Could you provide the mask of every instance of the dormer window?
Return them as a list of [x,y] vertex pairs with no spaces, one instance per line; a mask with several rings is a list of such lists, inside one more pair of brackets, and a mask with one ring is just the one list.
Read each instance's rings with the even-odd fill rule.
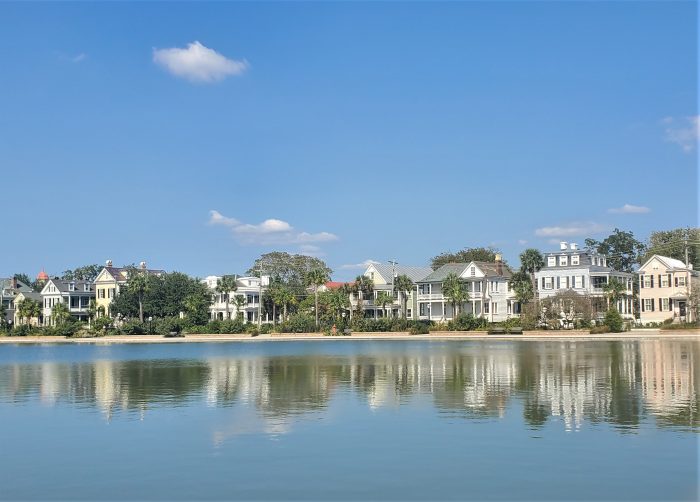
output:
[[69,291],[75,291],[75,283],[71,283],[73,282],[69,283],[68,288]]
[[559,265],[562,266],[567,266],[568,264],[568,256],[564,255],[559,257]]
[[576,266],[579,265],[579,255],[572,255],[571,258],[571,264],[572,266]]
[[90,290],[90,284],[86,283],[85,285],[84,283],[84,291],[89,292]]
[[549,256],[547,266],[550,267],[555,267],[556,265],[556,257],[554,256]]

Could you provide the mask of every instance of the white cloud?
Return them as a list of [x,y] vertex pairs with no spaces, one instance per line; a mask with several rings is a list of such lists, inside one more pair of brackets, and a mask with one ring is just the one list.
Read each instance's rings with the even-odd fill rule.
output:
[[249,66],[246,60],[240,61],[229,59],[212,49],[206,47],[196,40],[184,48],[153,49],[153,61],[171,74],[191,81],[208,83],[220,81],[229,76],[242,74]]
[[378,264],[381,262],[370,259],[368,259],[360,263],[354,264],[348,264],[342,265],[338,268],[343,269],[365,269],[370,265],[374,264]]
[[664,126],[665,132],[665,141],[675,143],[681,147],[686,152],[690,152],[694,150],[700,138],[700,123],[699,116],[696,115],[678,119],[670,117],[663,118],[661,122]]
[[246,244],[269,245],[280,245],[299,244],[302,251],[319,253],[320,249],[313,245],[314,243],[329,242],[338,240],[337,236],[329,232],[312,233],[296,230],[288,222],[278,219],[268,219],[259,224],[252,224],[244,223],[236,219],[222,215],[219,211],[210,210],[209,225],[219,225],[230,228],[235,238],[240,242]]
[[303,244],[299,246],[299,253],[303,255],[315,257],[325,256],[325,254],[320,247],[313,245],[307,244]]
[[71,61],[75,63],[78,63],[82,61],[87,57],[86,54],[82,53],[79,54],[71,58]]
[[572,223],[567,225],[546,227],[539,228],[535,230],[535,235],[541,237],[560,237],[583,236],[587,236],[604,232],[610,230],[610,226],[592,222],[584,222],[582,223]]
[[608,213],[619,214],[639,214],[648,213],[651,211],[650,208],[643,206],[637,206],[629,204],[625,204],[619,208],[612,208],[608,209]]
[[529,242],[527,240],[523,239],[519,239],[518,242],[519,245],[525,245]]

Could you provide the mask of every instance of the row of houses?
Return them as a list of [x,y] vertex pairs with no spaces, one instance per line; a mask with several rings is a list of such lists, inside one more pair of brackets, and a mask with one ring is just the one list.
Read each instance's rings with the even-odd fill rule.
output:
[[[448,263],[435,270],[428,267],[373,263],[362,273],[373,285],[372,293],[350,292],[350,317],[360,310],[367,318],[397,317],[405,315],[408,319],[446,322],[463,312],[494,322],[500,322],[520,315],[521,307],[511,286],[512,271],[497,254],[495,262]],[[567,290],[590,298],[594,312],[604,312],[608,305],[605,287],[613,278],[623,284],[624,288],[616,307],[623,317],[646,323],[668,320],[692,321],[691,302],[692,294],[700,285],[700,275],[692,266],[677,259],[656,255],[647,260],[635,274],[618,271],[609,266],[606,256],[589,249],[581,249],[574,243],[561,242],[559,249],[544,254],[545,266],[535,273],[536,293],[541,300]],[[97,315],[113,316],[111,303],[129,279],[129,268],[115,267],[108,261],[94,281],[74,281],[51,278],[43,271],[36,278],[42,289],[37,293],[30,286],[15,279],[0,279],[0,301],[5,307],[7,320],[19,324],[17,304],[26,299],[36,300],[41,306],[41,315],[31,322],[41,325],[53,325],[52,310],[57,303],[64,303],[72,316],[79,320],[88,320],[92,300]],[[231,295],[216,290],[222,277],[211,275],[202,281],[211,291],[210,319],[237,317],[252,323],[274,321],[261,305],[261,296],[266,287],[265,280],[252,276],[235,276],[237,289]],[[453,309],[450,299],[443,291],[443,283],[453,273],[465,282],[470,298]],[[395,277],[407,275],[415,285],[408,295],[394,287]],[[147,268],[144,261],[138,267],[143,273],[158,275],[166,273],[162,270]],[[320,288],[324,290],[336,289],[353,283],[329,282]],[[377,301],[381,293],[388,293],[392,301],[383,306]]]

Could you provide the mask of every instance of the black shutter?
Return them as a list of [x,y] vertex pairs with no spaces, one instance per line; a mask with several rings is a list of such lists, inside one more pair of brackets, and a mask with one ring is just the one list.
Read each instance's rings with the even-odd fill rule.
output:
[[641,274],[640,277],[640,289],[643,288],[644,288],[644,274]]
[[650,287],[653,288],[654,288],[654,276],[652,273],[650,276]]
[[668,275],[668,287],[672,287],[672,274],[668,273],[670,274],[666,274]]
[[661,274],[659,274],[658,277],[658,287],[660,288],[662,287]]
[[653,297],[651,300],[651,311],[654,312],[655,308],[653,307],[655,307],[654,303],[655,304]]
[[678,287],[678,277],[675,277],[675,287]]
[[556,288],[557,290],[560,289],[560,278],[561,277],[557,276],[556,281]]
[[645,310],[644,303],[645,303],[644,299],[640,299],[640,308],[641,312],[645,312]]

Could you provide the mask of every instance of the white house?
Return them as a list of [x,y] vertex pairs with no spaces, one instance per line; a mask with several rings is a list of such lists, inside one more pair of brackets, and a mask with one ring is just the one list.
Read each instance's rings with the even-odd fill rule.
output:
[[634,274],[617,271],[607,265],[607,257],[593,250],[579,249],[576,243],[561,242],[559,251],[544,253],[545,266],[535,273],[538,294],[540,299],[547,298],[564,291],[572,291],[582,295],[588,295],[591,299],[593,310],[599,314],[607,311],[607,301],[604,287],[610,280],[615,279],[622,283],[625,288],[624,296],[618,303],[617,308],[624,318],[634,318],[633,290]]
[[65,304],[69,309],[71,316],[81,321],[87,321],[89,318],[89,310],[90,300],[95,298],[95,292],[93,282],[78,280],[74,281],[70,280],[63,280],[54,278],[47,281],[40,294],[43,311],[43,325],[55,325],[55,321],[52,317],[52,310],[55,305],[59,303]]
[[[350,296],[351,308],[354,313],[360,300],[365,317],[374,318],[384,317],[385,312],[381,305],[376,304],[377,295],[383,291],[393,295],[393,302],[386,305],[386,312],[391,311],[391,317],[403,317],[403,294],[395,289],[395,278],[404,274],[415,284],[433,271],[430,267],[408,266],[397,264],[382,264],[376,263],[368,266],[363,275],[369,278],[373,284],[373,291],[368,299],[363,293],[355,293]],[[416,319],[416,301],[415,288],[409,293],[406,304],[406,318],[411,319]]]
[[491,322],[503,321],[520,315],[520,304],[516,300],[514,291],[510,287],[509,281],[512,275],[511,271],[502,261],[501,257],[497,254],[497,260],[493,262],[473,261],[469,263],[450,263],[444,265],[419,281],[417,287],[418,319],[422,319],[442,322],[452,320],[454,316],[450,299],[444,296],[442,288],[444,280],[453,273],[466,282],[470,300],[461,305],[457,306],[457,313],[471,314],[475,316],[484,318]]
[[[201,281],[207,285],[212,295],[213,302],[209,309],[211,320],[225,320],[230,314],[230,318],[242,317],[243,321],[253,323],[258,323],[258,314],[261,291],[267,285],[263,283],[261,289],[261,282],[260,278],[253,276],[235,276],[237,289],[229,293],[229,311],[227,315],[226,302],[227,293],[221,293],[216,291],[217,285],[223,276],[209,276]],[[272,319],[263,318],[262,322],[272,322]]]

